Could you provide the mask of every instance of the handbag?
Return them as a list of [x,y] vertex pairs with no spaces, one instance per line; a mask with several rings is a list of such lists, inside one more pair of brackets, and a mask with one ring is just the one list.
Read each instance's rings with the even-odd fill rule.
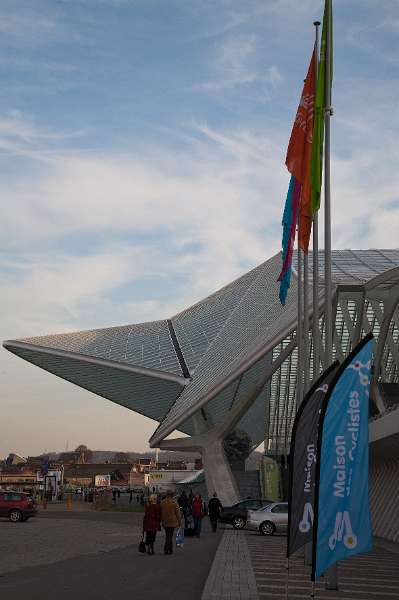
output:
[[146,553],[146,546],[144,540],[144,532],[142,535],[142,538],[139,544],[139,548],[138,549],[140,553]]

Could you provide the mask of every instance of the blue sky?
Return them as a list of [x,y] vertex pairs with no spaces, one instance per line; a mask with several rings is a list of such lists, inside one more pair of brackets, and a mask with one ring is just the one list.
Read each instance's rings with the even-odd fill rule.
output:
[[[313,20],[322,18],[322,0],[179,1],[127,0],[2,0],[0,11],[0,190],[2,203],[0,268],[2,339],[107,326],[170,316],[280,250],[280,219],[289,178],[283,160],[313,42]],[[334,116],[332,125],[333,245],[337,248],[398,246],[399,208],[398,136],[399,54],[399,6],[395,0],[334,0]],[[2,416],[0,427],[0,456],[11,450],[29,454],[85,443],[94,448],[144,449],[155,423],[56,379],[1,350],[0,357]]]

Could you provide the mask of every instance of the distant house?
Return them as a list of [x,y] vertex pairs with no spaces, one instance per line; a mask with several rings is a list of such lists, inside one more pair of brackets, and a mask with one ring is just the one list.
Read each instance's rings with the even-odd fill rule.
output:
[[99,464],[81,464],[65,465],[64,476],[64,481],[77,486],[94,486],[96,475],[111,475],[111,485],[132,487],[140,485],[141,480],[144,486],[144,475],[134,470],[135,465],[132,463],[103,463]]
[[0,474],[0,487],[5,488],[19,488],[22,486],[29,486],[36,485],[36,470],[31,467],[24,465],[17,464],[15,465],[5,465]]
[[10,453],[7,458],[5,462],[7,466],[17,465],[21,464],[25,464],[27,462],[26,458],[14,453]]
[[61,483],[62,481],[63,466],[57,462],[47,462],[45,472],[42,472],[44,461],[43,457],[29,457],[24,463],[20,463],[8,465],[7,464],[0,470],[0,488],[7,489],[23,490],[27,489],[31,490],[38,487],[43,484],[45,475],[49,474],[49,476],[55,472],[58,472]]

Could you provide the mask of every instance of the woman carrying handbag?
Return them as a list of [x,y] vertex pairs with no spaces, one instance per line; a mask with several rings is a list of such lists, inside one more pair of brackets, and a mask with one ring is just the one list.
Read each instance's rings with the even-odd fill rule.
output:
[[157,496],[154,494],[149,496],[149,501],[146,507],[143,522],[143,537],[145,535],[145,545],[147,548],[147,552],[150,556],[154,554],[154,545],[157,531],[161,531],[161,508],[159,504],[157,504]]

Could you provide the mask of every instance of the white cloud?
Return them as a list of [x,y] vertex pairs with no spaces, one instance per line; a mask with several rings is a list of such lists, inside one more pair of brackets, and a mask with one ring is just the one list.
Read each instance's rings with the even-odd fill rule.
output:
[[[1,185],[0,192],[7,198],[0,227],[4,248],[17,257],[4,259],[0,264],[6,274],[3,279],[4,293],[0,296],[5,328],[9,337],[46,333],[51,330],[85,327],[88,306],[100,312],[103,325],[133,319],[165,317],[207,294],[265,258],[279,247],[279,227],[271,234],[270,222],[277,225],[280,220],[282,190],[285,186],[286,174],[276,155],[276,143],[245,131],[223,134],[205,126],[197,127],[194,156],[180,155],[171,158],[167,150],[149,155],[111,156],[47,155],[43,146],[37,152],[47,158],[34,175]],[[184,278],[179,290],[179,299],[175,296],[166,304],[155,297],[144,299],[142,305],[133,298],[119,297],[117,310],[109,300],[110,294],[125,283],[146,278],[160,278],[164,287],[169,279]],[[52,132],[42,132],[19,118],[15,122],[0,121],[0,130],[14,132],[19,148],[24,149],[34,137],[37,142]],[[54,249],[55,240],[67,239],[78,235],[80,252]],[[130,240],[118,244],[118,235]],[[260,223],[270,220],[268,230]],[[52,248],[45,253],[38,248]]]
[[82,130],[69,132],[63,132],[59,131],[55,132],[38,125],[33,119],[27,117],[17,110],[11,110],[0,117],[0,152],[6,154],[13,154],[30,157],[36,160],[47,160],[49,155],[54,152],[54,149],[43,149],[43,142],[58,144],[67,140],[78,138],[84,136],[86,131]]
[[[20,149],[37,144],[37,152],[47,158],[33,176],[0,185],[0,193],[9,200],[3,206],[1,229],[3,247],[19,258],[2,260],[1,266],[5,273],[0,304],[5,326],[10,336],[46,333],[52,329],[85,327],[88,310],[98,310],[103,326],[129,320],[161,318],[202,297],[272,254],[280,248],[280,224],[288,177],[283,161],[284,142],[278,133],[262,136],[247,129],[218,131],[205,124],[196,126],[192,140],[192,155],[175,152],[172,157],[166,148],[155,152],[115,156],[47,154],[41,143],[58,136],[50,131],[43,131],[19,114],[12,118],[0,119],[0,139],[14,136]],[[399,182],[395,167],[398,157],[395,134],[380,129],[381,114],[371,106],[366,114],[357,113],[357,119],[334,117],[333,130],[340,136],[339,151],[333,153],[333,243],[335,247],[397,246],[398,211],[393,206],[398,197]],[[114,305],[109,296],[126,282],[141,281],[145,278],[161,278],[160,289],[180,276],[179,292],[166,303],[154,295],[140,300],[119,296]],[[54,250],[54,240],[68,240],[72,235],[80,240],[81,251]],[[349,155],[343,141],[350,137],[352,150]],[[356,93],[348,104],[356,107],[358,100]],[[40,249],[47,245],[53,249],[46,254]],[[117,243],[118,236],[123,236],[125,242]]]

